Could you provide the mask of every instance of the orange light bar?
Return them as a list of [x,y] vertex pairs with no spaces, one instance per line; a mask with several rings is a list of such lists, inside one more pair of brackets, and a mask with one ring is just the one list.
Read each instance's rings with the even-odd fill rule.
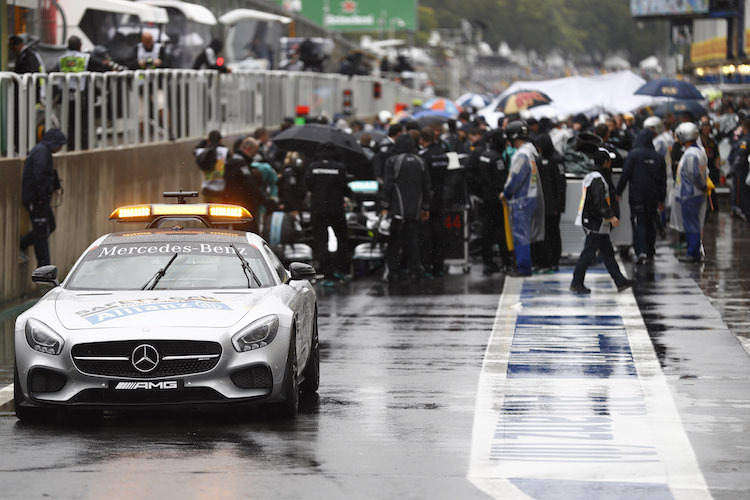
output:
[[113,211],[109,218],[112,219],[125,219],[146,218],[151,216],[151,207],[148,205],[134,205],[132,206],[121,207]]
[[115,209],[110,216],[110,220],[126,221],[131,220],[152,220],[159,217],[167,216],[195,216],[221,219],[223,223],[227,223],[253,220],[252,214],[245,208],[237,205],[204,203],[194,204],[159,204],[126,206]]
[[168,215],[207,215],[207,204],[152,204],[153,211],[153,215],[157,216]]
[[209,215],[213,217],[249,218],[252,219],[252,216],[248,210],[241,206],[231,205],[211,204],[209,207]]

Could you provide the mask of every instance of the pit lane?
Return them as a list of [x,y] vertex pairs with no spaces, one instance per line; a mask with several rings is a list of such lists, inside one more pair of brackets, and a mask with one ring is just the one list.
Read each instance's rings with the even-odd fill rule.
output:
[[[305,399],[297,421],[278,421],[261,412],[137,412],[108,416],[99,425],[60,423],[30,427],[17,422],[8,403],[0,414],[0,477],[6,498],[53,497],[209,497],[454,498],[741,498],[750,496],[750,416],[750,363],[733,330],[744,336],[735,305],[745,298],[748,280],[741,272],[710,264],[703,270],[686,268],[662,245],[655,266],[637,269],[626,263],[623,268],[639,280],[632,295],[616,294],[606,276],[592,272],[593,301],[572,297],[565,291],[569,271],[522,280],[481,277],[475,268],[472,274],[389,288],[372,279],[320,291],[322,378],[318,397]],[[596,367],[569,384],[570,367],[532,355],[529,346],[566,348],[564,337],[538,333],[536,317],[554,314],[589,317],[576,325],[594,327],[598,316],[608,333],[595,355],[576,360]],[[732,221],[722,214],[713,246],[737,260],[748,242],[731,231]],[[602,442],[601,426],[589,430],[588,436],[577,433],[575,418],[599,417],[615,439]],[[12,374],[12,344],[4,333],[2,367],[5,383]],[[512,440],[510,431],[552,435],[541,442]],[[713,282],[731,276],[732,288],[716,291]],[[501,398],[483,407],[483,387]],[[613,457],[645,458],[644,463],[604,460]],[[668,432],[643,431],[643,426],[663,426]],[[494,369],[496,378],[487,385],[486,369]],[[490,427],[483,427],[479,414],[489,416]],[[721,319],[728,310],[732,332]],[[556,369],[552,378],[540,375]],[[721,298],[712,305],[712,294]]]

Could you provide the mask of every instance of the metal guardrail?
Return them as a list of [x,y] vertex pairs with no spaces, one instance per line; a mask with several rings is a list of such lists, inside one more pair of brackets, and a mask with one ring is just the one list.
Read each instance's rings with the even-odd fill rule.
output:
[[[330,118],[343,111],[344,90],[352,91],[353,116],[373,115],[383,109],[393,110],[396,103],[408,103],[428,96],[391,81],[370,77],[283,71],[237,71],[227,75],[205,70],[164,69],[140,71],[31,74],[0,73],[0,145],[0,158],[24,157],[37,142],[43,130],[58,126],[70,140],[68,150],[100,150],[119,146],[145,144],[184,138],[204,137],[211,129],[219,129],[225,134],[243,133],[257,127],[278,125],[285,116],[294,116],[298,105],[308,105],[311,115],[325,114]],[[381,98],[373,99],[373,84],[381,83]]]

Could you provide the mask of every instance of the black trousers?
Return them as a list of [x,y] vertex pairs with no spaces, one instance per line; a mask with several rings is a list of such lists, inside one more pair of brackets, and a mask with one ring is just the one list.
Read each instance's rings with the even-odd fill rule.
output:
[[401,268],[402,258],[406,255],[408,271],[413,275],[421,275],[421,270],[419,240],[420,222],[412,219],[397,219],[393,218],[391,225],[386,256],[386,260],[389,275],[397,274]]
[[738,206],[746,217],[750,220],[750,187],[746,184],[745,180],[748,174],[748,167],[744,167],[737,170],[736,176],[738,199]]
[[44,266],[50,264],[50,259],[48,239],[49,235],[55,230],[56,224],[53,212],[49,203],[36,203],[31,206],[26,207],[31,219],[32,229],[20,239],[20,247],[21,251],[25,251],[29,246],[33,244],[38,267]]
[[482,224],[482,258],[484,266],[493,264],[493,245],[497,242],[499,249],[502,263],[507,266],[514,266],[514,263],[508,250],[506,245],[504,220],[503,205],[499,203],[489,203],[485,200],[482,210],[479,216]]
[[638,258],[645,255],[648,258],[652,258],[655,254],[656,228],[656,219],[659,215],[657,210],[639,206],[631,207],[631,221],[633,232],[633,245],[635,253]]
[[[320,271],[327,277],[332,277],[334,272],[348,273],[349,267],[348,238],[345,214],[342,210],[341,212],[311,212],[311,218],[315,256],[320,266]],[[337,250],[332,256],[328,250],[328,227],[331,227],[337,239]]]
[[562,246],[560,227],[561,213],[553,214],[545,214],[545,236],[543,244],[544,252],[542,260],[542,267],[547,267],[549,268],[558,267],[561,258]]
[[583,285],[586,271],[595,262],[597,250],[599,252],[610,275],[618,286],[624,284],[626,279],[622,274],[616,261],[614,252],[609,234],[602,234],[589,232],[586,237],[583,251],[581,253],[575,268],[573,277],[572,286]]
[[427,271],[433,273],[444,272],[444,267],[445,255],[443,243],[446,237],[445,218],[445,211],[431,211],[429,220],[420,225],[420,236],[419,245],[421,248],[421,253],[422,263]]

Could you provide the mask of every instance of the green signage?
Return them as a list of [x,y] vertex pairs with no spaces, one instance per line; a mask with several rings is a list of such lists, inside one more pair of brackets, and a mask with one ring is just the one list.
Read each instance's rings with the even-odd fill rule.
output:
[[296,10],[303,16],[328,29],[336,31],[417,31],[417,0],[275,0],[287,10]]

